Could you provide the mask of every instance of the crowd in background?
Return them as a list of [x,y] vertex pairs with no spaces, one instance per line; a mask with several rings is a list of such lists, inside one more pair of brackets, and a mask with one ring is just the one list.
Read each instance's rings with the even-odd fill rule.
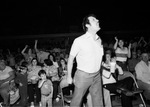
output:
[[[66,78],[67,72],[67,62],[69,55],[69,49],[71,44],[64,44],[69,46],[67,46],[67,48],[68,49],[64,48],[63,49],[58,47],[56,48],[55,46],[49,50],[44,47],[40,46],[39,46],[38,42],[41,40],[35,40],[34,42],[34,46],[28,46],[28,43],[26,43],[23,49],[18,50],[14,51],[10,51],[13,49],[0,49],[0,60],[2,60],[5,62],[6,66],[8,66],[12,68],[14,73],[15,73],[15,83],[18,85],[21,98],[19,104],[22,106],[27,106],[28,103],[33,107],[36,103],[40,105],[41,103],[41,88],[40,90],[39,85],[38,81],[42,78],[38,75],[39,71],[44,70],[48,79],[51,80],[53,88],[53,95],[51,96],[52,102],[54,101],[58,101],[59,99],[60,85],[59,85],[62,80]],[[128,47],[130,43],[131,57],[127,59],[127,63],[129,71],[133,73],[135,72],[135,67],[137,63],[141,60],[141,54],[143,51],[147,51],[150,55],[150,42],[148,41],[143,37],[135,37],[134,39],[130,40],[126,40],[125,39],[124,44],[127,48]],[[112,39],[112,42],[103,42],[103,46],[105,51],[109,49],[109,50],[114,51],[114,42],[116,39],[115,37],[113,41]],[[64,89],[65,94],[69,94],[69,91]],[[65,85],[67,85],[62,83],[62,88]],[[123,39],[123,37],[121,38],[118,37],[118,39]]]

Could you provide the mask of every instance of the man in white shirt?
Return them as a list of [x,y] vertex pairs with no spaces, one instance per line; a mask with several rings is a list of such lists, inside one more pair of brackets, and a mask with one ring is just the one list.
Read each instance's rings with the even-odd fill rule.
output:
[[150,65],[148,53],[144,52],[143,54],[142,52],[142,60],[138,63],[137,64],[135,67],[135,71],[138,85],[139,85],[139,88],[144,90],[144,95],[148,103],[149,102],[150,104]]
[[[70,107],[80,107],[82,99],[88,89],[92,98],[92,101],[93,107],[103,107],[103,106],[102,87],[100,75],[100,72],[99,72],[101,64],[103,53],[103,46],[102,46],[100,37],[96,33],[100,30],[99,21],[95,16],[95,15],[92,15],[92,14],[85,17],[82,24],[84,29],[86,33],[75,39],[72,45],[68,61],[67,69],[68,71],[68,75],[67,80],[70,85],[73,82],[75,82],[74,83],[75,87],[73,98],[71,102]],[[76,57],[77,65],[77,69],[75,73],[74,80],[74,81],[73,80],[71,75],[73,66],[73,62]]]

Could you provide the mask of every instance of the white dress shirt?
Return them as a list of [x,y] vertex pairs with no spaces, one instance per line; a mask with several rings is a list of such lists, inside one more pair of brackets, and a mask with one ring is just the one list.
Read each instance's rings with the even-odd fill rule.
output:
[[143,61],[141,60],[135,67],[136,74],[136,78],[139,80],[141,80],[141,81],[146,83],[149,84],[150,84],[150,63],[149,61],[148,65]]
[[71,48],[70,55],[74,56],[75,58],[76,56],[77,65],[77,69],[82,70],[88,73],[94,73],[100,70],[101,63],[103,54],[103,47],[101,43],[101,39],[100,39],[97,34],[96,37],[95,41],[92,34],[91,36],[91,34],[87,32],[87,33],[75,39]]

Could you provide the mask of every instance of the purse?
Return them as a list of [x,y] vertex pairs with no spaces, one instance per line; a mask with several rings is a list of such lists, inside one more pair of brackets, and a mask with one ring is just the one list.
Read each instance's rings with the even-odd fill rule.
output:
[[19,89],[17,87],[15,90],[11,90],[9,91],[10,97],[10,103],[11,105],[16,103],[19,99],[20,97],[19,93]]
[[17,88],[15,82],[13,81],[12,83],[12,81],[8,84],[10,85],[9,88],[10,88],[9,91],[10,99],[10,103],[11,105],[14,104],[19,100],[20,96],[19,92],[19,88]]

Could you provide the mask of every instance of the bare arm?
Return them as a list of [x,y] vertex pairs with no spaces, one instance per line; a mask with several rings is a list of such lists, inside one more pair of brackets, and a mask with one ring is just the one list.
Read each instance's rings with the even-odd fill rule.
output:
[[25,56],[25,50],[26,50],[28,46],[27,44],[21,52],[23,56],[24,54]]
[[116,50],[118,44],[118,40],[116,36],[115,39],[116,41],[114,45],[114,50]]
[[35,43],[34,48],[37,54],[39,51],[39,49],[38,51],[37,46],[38,40],[35,40]]
[[68,74],[67,79],[69,84],[73,83],[72,82],[72,76],[71,78],[72,70],[73,66],[74,56],[70,55],[68,59],[67,68]]
[[46,80],[41,80],[40,82],[39,80],[38,88],[41,88],[43,84],[45,81]]
[[8,49],[7,49],[9,56],[11,53],[9,49]]
[[116,68],[118,69],[120,75],[123,75],[124,73],[121,67],[120,66],[116,64]]
[[131,42],[128,47],[128,58],[132,57],[131,56]]
[[51,94],[50,95],[52,99],[53,96],[53,86],[51,84]]
[[142,36],[138,42],[138,44],[140,44],[143,38]]

